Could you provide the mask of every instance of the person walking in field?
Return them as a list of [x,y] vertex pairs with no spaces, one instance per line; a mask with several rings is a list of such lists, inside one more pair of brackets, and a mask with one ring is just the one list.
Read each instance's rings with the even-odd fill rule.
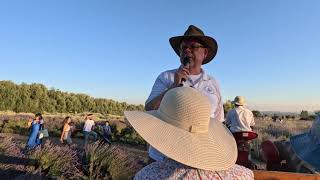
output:
[[42,117],[41,113],[37,113],[34,119],[29,119],[27,127],[31,129],[27,143],[26,148],[26,150],[29,150],[34,148],[41,144],[41,140],[39,136],[42,128],[42,124],[41,123]]
[[109,121],[105,121],[107,122],[102,126],[103,130],[103,134],[104,138],[109,142],[107,143],[111,143],[112,136],[112,132]]
[[68,115],[64,120],[63,125],[64,123],[60,139],[61,143],[62,143],[66,144],[65,143],[69,145],[73,144],[72,143],[71,135],[73,127],[71,123],[72,123],[71,119]]
[[151,145],[166,156],[163,161],[156,161],[146,166],[135,175],[134,180],[139,180],[150,179],[154,180],[171,179],[213,180],[230,179],[238,179],[253,180],[253,172],[245,167],[235,164],[237,157],[237,146],[235,140],[229,130],[219,121],[210,121],[211,109],[212,108],[208,99],[198,91],[193,88],[187,87],[180,87],[169,90],[164,96],[158,110],[144,112],[136,111],[126,111],[125,116],[134,129]]
[[[207,97],[211,105],[211,119],[222,122],[224,121],[223,103],[219,85],[216,79],[203,70],[203,65],[207,64],[213,60],[217,52],[218,46],[216,40],[210,36],[206,36],[202,30],[191,24],[182,36],[171,37],[169,41],[172,48],[179,58],[179,67],[175,69],[164,71],[156,79],[149,96],[145,103],[145,109],[148,111],[158,109],[163,97],[167,91],[174,88],[181,87],[192,87]],[[165,157],[161,153],[157,152],[151,145],[149,151],[149,156],[154,160],[161,160]]]
[[254,117],[252,111],[251,111],[244,106],[246,105],[245,98],[242,96],[236,96],[233,102],[233,104],[236,106],[227,113],[226,118],[226,124],[229,128],[232,133],[239,132],[253,131],[252,130],[252,128],[255,124]]
[[87,145],[88,144],[89,136],[93,136],[93,140],[96,141],[97,139],[97,133],[93,131],[93,129],[95,125],[95,123],[93,119],[94,119],[94,115],[92,114],[88,114],[85,119],[85,123],[83,128],[84,140],[84,145]]

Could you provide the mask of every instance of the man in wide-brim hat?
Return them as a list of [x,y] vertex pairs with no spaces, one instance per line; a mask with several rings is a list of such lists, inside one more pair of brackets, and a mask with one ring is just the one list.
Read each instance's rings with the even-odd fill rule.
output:
[[188,87],[179,87],[170,90],[165,94],[158,110],[144,112],[138,111],[125,111],[126,118],[136,131],[150,144],[166,156],[164,160],[151,163],[136,174],[135,180],[146,179],[160,180],[161,179],[245,179],[249,180],[254,178],[252,171],[239,165],[235,165],[237,157],[237,146],[231,132],[218,120],[210,121],[211,111],[211,106],[208,98],[196,89]]
[[[188,41],[193,40],[199,43],[200,44],[198,48],[202,48],[206,51],[204,59],[202,60],[202,64],[206,64],[210,62],[215,56],[218,48],[217,43],[215,39],[209,36],[204,35],[203,31],[195,26],[194,25],[190,25],[188,29],[186,31],[183,36],[176,36],[169,39],[169,41],[172,47],[181,60],[181,56],[181,55],[185,55],[182,58],[183,58],[189,54],[183,54],[183,50],[185,50],[182,46],[181,48],[181,43],[186,40]],[[197,47],[198,46],[194,46],[196,50]]]
[[245,108],[246,103],[245,98],[242,96],[236,96],[233,102],[232,100],[232,102],[235,106],[233,109],[229,110],[226,116],[226,121],[225,123],[230,127],[230,131],[233,133],[238,132],[243,132],[252,131],[252,127],[255,125],[254,116],[251,110],[249,110],[246,106]]
[[[145,104],[145,110],[154,110],[158,109],[163,97],[168,90],[178,87],[191,87],[197,90],[207,97],[211,105],[211,120],[224,121],[223,104],[219,86],[215,78],[209,75],[203,70],[202,65],[211,62],[215,56],[218,48],[216,40],[210,36],[206,36],[201,29],[191,24],[182,36],[176,36],[169,39],[170,44],[174,51],[179,56],[179,67],[175,69],[162,72],[157,78],[154,84],[151,92]],[[150,157],[155,160],[160,160],[164,157],[152,147],[149,150]]]

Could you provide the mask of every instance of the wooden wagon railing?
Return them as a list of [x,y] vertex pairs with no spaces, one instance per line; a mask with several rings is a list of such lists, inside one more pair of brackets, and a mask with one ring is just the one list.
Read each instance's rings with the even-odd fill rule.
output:
[[253,170],[254,174],[254,179],[257,180],[320,180],[320,173],[319,175],[315,174],[309,174],[297,173],[285,172],[271,171]]

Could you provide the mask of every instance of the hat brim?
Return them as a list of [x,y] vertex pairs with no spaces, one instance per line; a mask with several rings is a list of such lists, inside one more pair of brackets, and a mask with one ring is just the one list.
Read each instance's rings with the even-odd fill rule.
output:
[[180,56],[180,45],[182,40],[187,39],[198,39],[208,50],[208,54],[206,58],[202,63],[202,64],[206,64],[210,62],[216,55],[218,47],[216,40],[209,36],[176,36],[171,38],[170,37],[169,41],[172,47],[178,56]]
[[320,169],[320,155],[319,157],[320,151],[320,145],[313,142],[310,137],[308,132],[303,134],[297,135],[290,138],[290,142],[292,147],[294,151],[298,156],[298,157],[311,165],[317,169]]
[[127,119],[136,131],[153,147],[168,157],[181,163],[191,167],[207,170],[213,170],[217,171],[222,170],[226,170],[230,168],[235,164],[237,157],[237,147],[233,136],[221,122],[217,121],[210,121],[209,131],[204,133],[191,133],[167,123],[158,118],[159,117],[158,111],[150,111],[146,112],[134,111],[126,111],[125,115]]
[[233,101],[231,102],[236,105],[243,106],[247,104],[245,103],[241,103]]

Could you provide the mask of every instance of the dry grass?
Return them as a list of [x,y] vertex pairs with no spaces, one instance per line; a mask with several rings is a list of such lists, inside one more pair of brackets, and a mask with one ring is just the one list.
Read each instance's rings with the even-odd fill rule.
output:
[[286,120],[282,122],[284,123],[277,122],[267,119],[257,118],[256,120],[256,124],[254,128],[254,132],[258,133],[258,138],[252,141],[252,147],[254,150],[252,153],[252,157],[259,160],[262,160],[261,148],[261,143],[266,140],[276,141],[281,140],[288,140],[290,137],[298,134],[303,133],[309,130],[312,124],[312,121],[296,120]]

